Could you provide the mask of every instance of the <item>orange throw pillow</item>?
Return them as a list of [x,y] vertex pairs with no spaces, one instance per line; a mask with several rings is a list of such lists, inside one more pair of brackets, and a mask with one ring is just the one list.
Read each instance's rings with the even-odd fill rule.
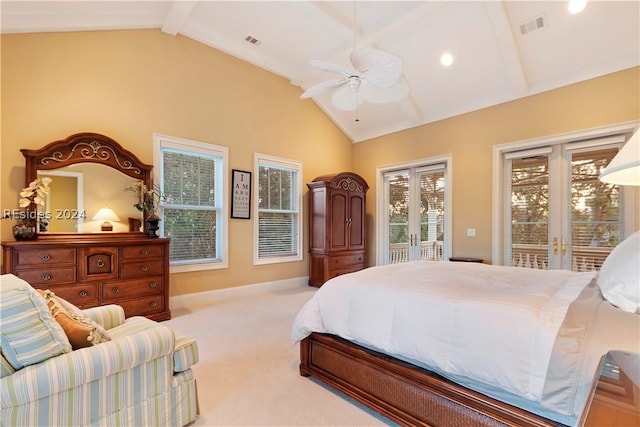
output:
[[103,342],[110,341],[109,336],[103,328],[92,320],[77,307],[65,300],[56,296],[51,290],[38,290],[45,300],[52,315],[65,332],[73,350],[94,345]]

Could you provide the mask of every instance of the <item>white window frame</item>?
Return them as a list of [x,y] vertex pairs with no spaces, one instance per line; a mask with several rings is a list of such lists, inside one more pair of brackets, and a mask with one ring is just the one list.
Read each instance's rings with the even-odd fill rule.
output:
[[[523,150],[530,150],[543,149],[548,146],[564,144],[626,133],[631,133],[640,126],[640,121],[632,121],[589,129],[536,138],[494,145],[492,152],[492,201],[492,263],[496,265],[502,265],[505,253],[503,240],[507,237],[504,230],[505,210],[504,194],[508,184],[504,175],[505,159],[508,155],[507,153]],[[635,199],[635,192],[628,186],[622,186],[620,191],[624,193],[625,202],[624,207],[623,217],[627,219],[624,226],[624,234],[623,238],[628,236],[638,228],[638,218],[634,213]]]
[[[228,268],[228,213],[229,209],[228,202],[229,197],[228,160],[228,147],[177,137],[154,133],[153,137],[154,145],[154,182],[162,186],[163,167],[162,156],[162,148],[171,148],[190,152],[216,156],[221,158],[222,167],[216,171],[216,182],[220,182],[220,205],[219,214],[216,220],[218,228],[216,245],[218,258],[211,262],[170,262],[170,272],[175,273]],[[164,233],[163,223],[160,221],[160,234]],[[162,218],[163,205],[161,201],[159,214]]]
[[[452,215],[453,161],[452,154],[446,154],[444,155],[421,159],[409,162],[382,166],[376,168],[376,236],[387,236],[388,232],[385,218],[388,214],[388,204],[385,198],[385,184],[384,179],[385,173],[397,170],[413,168],[422,168],[434,165],[444,165],[445,185],[445,197],[444,238],[443,242],[444,246],[443,260],[448,260],[453,253],[452,242]],[[376,265],[385,265],[388,258],[387,252],[388,248],[387,239],[378,237],[376,245]]]
[[[253,265],[260,265],[301,261],[303,258],[303,206],[302,202],[303,192],[302,184],[303,170],[303,162],[259,153],[254,153],[254,163],[253,202],[254,235],[253,252]],[[259,251],[259,167],[266,164],[272,165],[275,167],[294,169],[298,171],[296,184],[298,192],[298,198],[297,202],[298,208],[298,215],[297,234],[298,238],[297,245],[297,253],[287,256],[259,258]]]

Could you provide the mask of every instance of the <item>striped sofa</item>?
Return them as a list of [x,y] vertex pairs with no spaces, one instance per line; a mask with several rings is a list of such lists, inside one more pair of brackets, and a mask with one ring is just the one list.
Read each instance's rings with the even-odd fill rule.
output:
[[183,426],[194,421],[198,413],[197,390],[191,368],[198,360],[198,347],[194,339],[176,333],[166,326],[143,317],[125,318],[123,309],[116,305],[110,305],[83,310],[92,320],[104,327],[111,340],[95,345],[61,353],[46,360],[17,369],[4,356],[0,358],[1,371],[0,386],[1,426]]

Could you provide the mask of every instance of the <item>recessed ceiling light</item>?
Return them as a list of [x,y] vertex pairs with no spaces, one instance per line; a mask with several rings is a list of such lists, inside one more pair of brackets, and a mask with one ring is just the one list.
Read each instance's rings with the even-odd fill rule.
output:
[[453,57],[450,53],[446,52],[441,56],[440,61],[442,65],[447,67],[451,65],[453,62]]
[[576,14],[582,12],[586,6],[587,1],[585,0],[571,0],[570,2],[569,0],[568,11],[572,14]]

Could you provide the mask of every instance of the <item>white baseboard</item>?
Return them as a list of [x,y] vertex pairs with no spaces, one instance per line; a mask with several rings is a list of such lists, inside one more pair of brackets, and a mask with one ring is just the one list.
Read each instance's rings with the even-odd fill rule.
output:
[[259,293],[274,292],[308,288],[308,276],[269,282],[265,282],[228,288],[188,294],[169,297],[171,310],[182,310],[197,306],[207,305],[224,300],[246,296]]

